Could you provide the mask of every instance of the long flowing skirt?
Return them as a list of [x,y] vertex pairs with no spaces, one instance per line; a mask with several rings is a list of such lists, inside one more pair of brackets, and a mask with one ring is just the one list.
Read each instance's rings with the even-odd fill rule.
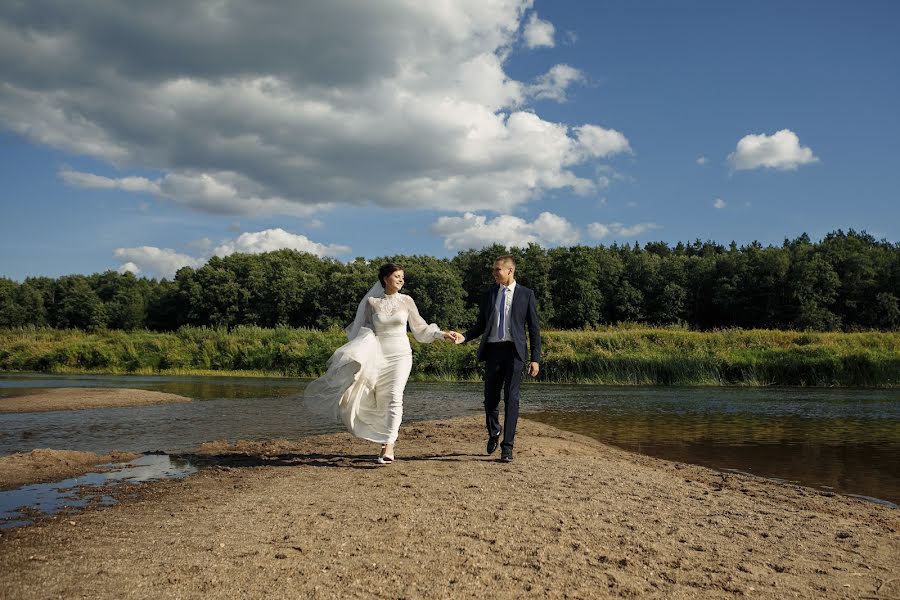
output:
[[402,416],[402,397],[412,364],[411,354],[407,351],[385,355],[381,344],[372,330],[363,327],[354,339],[337,349],[327,363],[327,371],[323,376],[309,384],[304,392],[304,402],[309,409],[342,423],[351,434],[357,437],[378,443],[391,443],[396,440]]

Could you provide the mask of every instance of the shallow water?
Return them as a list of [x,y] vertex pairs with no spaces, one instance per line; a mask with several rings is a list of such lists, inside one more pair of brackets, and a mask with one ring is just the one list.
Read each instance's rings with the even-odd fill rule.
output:
[[[522,416],[588,435],[623,448],[667,459],[741,471],[900,503],[900,392],[893,390],[790,388],[681,388],[530,384],[523,386]],[[307,413],[299,399],[306,380],[269,378],[0,375],[0,398],[43,387],[129,387],[178,393],[200,401],[183,404],[41,413],[0,414],[0,455],[46,447],[107,453],[112,450],[186,452],[209,440],[239,440],[292,439],[341,430],[339,426]],[[409,383],[404,400],[405,421],[481,414],[481,384]]]
[[107,506],[113,505],[116,501],[106,493],[111,487],[124,483],[137,483],[169,478],[179,478],[194,473],[197,469],[187,461],[172,458],[164,454],[147,454],[127,463],[103,465],[112,469],[104,472],[93,472],[57,482],[27,485],[14,490],[0,491],[0,529],[16,527],[31,524],[30,514],[52,515],[61,512],[75,512],[92,504]]
[[[106,453],[113,450],[140,452],[161,450],[169,453],[188,452],[204,442],[214,440],[235,440],[298,439],[312,435],[342,431],[341,426],[306,411],[300,398],[307,381],[302,379],[96,376],[66,376],[45,378],[0,375],[0,403],[6,397],[45,387],[125,387],[177,393],[200,401],[149,406],[32,413],[0,414],[0,455],[40,448],[59,448]],[[405,394],[404,420],[438,419],[480,413],[480,384],[425,384],[409,383]]]
[[702,388],[689,389],[608,389],[582,399],[562,394],[558,401],[545,400],[541,408],[528,413],[527,417],[567,430],[586,435],[624,449],[670,460],[698,464],[722,470],[733,470],[837,492],[860,495],[900,503],[900,395],[895,391],[878,390],[756,389]]

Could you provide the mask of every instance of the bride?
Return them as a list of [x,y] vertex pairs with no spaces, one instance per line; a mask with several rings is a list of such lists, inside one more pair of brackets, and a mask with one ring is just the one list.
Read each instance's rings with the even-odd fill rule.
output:
[[381,451],[376,461],[381,464],[388,464],[394,461],[394,448],[402,417],[403,392],[412,367],[412,352],[406,332],[408,324],[418,342],[429,343],[445,338],[455,340],[455,333],[442,331],[436,324],[427,324],[420,315],[412,297],[399,293],[404,283],[404,272],[400,266],[389,263],[379,268],[379,280],[360,301],[354,322],[346,329],[349,342],[337,349],[327,363],[327,373],[309,384],[304,392],[304,400],[310,409],[341,421],[353,436],[381,444]]

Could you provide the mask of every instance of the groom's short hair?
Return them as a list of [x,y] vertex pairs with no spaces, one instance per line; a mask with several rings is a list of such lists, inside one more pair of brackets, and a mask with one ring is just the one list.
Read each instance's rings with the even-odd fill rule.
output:
[[514,257],[511,255],[503,255],[496,258],[494,262],[501,262],[508,263],[514,270],[516,266]]

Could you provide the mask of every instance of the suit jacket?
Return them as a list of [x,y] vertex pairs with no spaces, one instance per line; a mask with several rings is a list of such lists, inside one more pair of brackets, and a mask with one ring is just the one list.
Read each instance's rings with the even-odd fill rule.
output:
[[[510,333],[518,355],[523,362],[540,362],[540,332],[535,297],[532,290],[522,285],[517,282],[514,293],[510,313]],[[475,323],[470,330],[464,334],[467,342],[481,336],[481,340],[477,355],[478,361],[483,361],[488,335],[485,329],[494,326],[497,296],[500,286],[495,283],[483,293],[480,299],[478,315]],[[530,344],[530,356],[527,350],[525,329],[527,325]]]

